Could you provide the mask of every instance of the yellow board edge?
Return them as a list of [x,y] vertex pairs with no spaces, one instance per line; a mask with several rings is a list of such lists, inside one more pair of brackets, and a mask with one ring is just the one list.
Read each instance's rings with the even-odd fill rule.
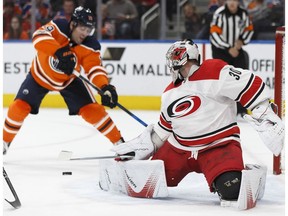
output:
[[[160,110],[161,97],[159,96],[119,96],[119,101],[117,102],[123,106],[128,109],[139,110]],[[46,108],[65,108],[67,107],[64,101],[64,100],[60,94],[47,94],[41,103],[41,107]],[[3,107],[7,107],[11,104],[15,97],[15,94],[4,94],[3,97]],[[99,95],[98,95],[94,97],[97,99],[96,100],[100,103],[101,99]]]

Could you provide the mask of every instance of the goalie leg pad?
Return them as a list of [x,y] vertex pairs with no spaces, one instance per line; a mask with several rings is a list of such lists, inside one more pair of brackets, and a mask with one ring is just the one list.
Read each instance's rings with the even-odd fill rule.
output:
[[255,207],[256,205],[257,200],[260,200],[264,196],[265,186],[266,181],[267,167],[253,164],[246,164],[245,168],[246,169],[242,171],[242,176],[240,190],[237,202],[233,201],[221,200],[221,206],[230,207],[235,207],[240,210],[245,210],[250,209]]
[[132,197],[149,198],[168,197],[168,190],[166,182],[164,167],[164,162],[160,160],[148,161],[136,161],[134,160],[122,162],[123,161],[118,162],[113,160],[100,160],[100,174],[99,185],[102,190],[114,192],[120,192]]

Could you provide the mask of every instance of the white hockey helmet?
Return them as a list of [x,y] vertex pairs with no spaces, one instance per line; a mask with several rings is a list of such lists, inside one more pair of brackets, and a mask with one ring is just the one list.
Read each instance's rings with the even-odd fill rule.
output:
[[199,52],[198,47],[191,39],[186,39],[184,40],[175,42],[168,50],[166,54],[166,64],[168,68],[169,68],[172,75],[172,77],[174,84],[178,79],[182,80],[183,78],[180,73],[179,71],[183,65],[187,63],[188,59],[191,60],[196,60],[200,65],[200,56]]

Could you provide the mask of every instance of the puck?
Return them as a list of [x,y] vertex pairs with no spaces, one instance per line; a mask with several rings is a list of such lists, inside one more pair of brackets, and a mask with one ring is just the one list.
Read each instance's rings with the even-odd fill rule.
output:
[[62,172],[62,175],[72,175],[72,172]]

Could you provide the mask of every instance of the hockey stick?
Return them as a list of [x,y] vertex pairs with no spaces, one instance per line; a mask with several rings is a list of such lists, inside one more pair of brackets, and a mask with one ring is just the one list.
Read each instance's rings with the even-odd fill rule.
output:
[[[74,69],[73,74],[85,82],[93,88],[102,96],[103,96],[103,92],[100,88],[96,86],[83,76],[77,71],[75,70]],[[140,123],[144,126],[147,127],[147,124],[131,112],[123,106],[117,102],[116,105],[117,106],[131,116]]]
[[21,203],[19,197],[18,197],[16,192],[6,172],[3,166],[3,176],[5,179],[15,199],[14,201],[8,201],[6,198],[5,200],[15,208],[16,208],[16,209],[21,207]]
[[134,151],[129,154],[123,155],[118,155],[100,156],[90,157],[72,158],[73,151],[61,151],[58,158],[61,160],[92,160],[107,159],[124,160],[132,159],[135,155]]

